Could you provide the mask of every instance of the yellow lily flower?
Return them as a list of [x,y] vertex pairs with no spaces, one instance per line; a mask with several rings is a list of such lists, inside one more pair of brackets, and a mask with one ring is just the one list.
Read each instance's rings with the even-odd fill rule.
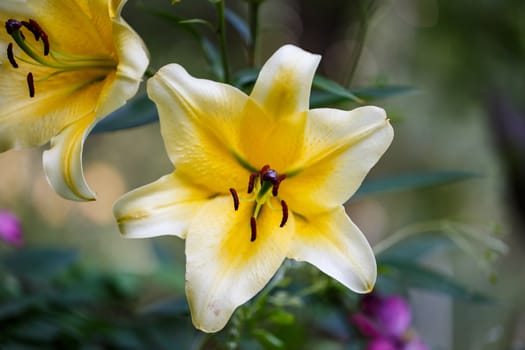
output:
[[186,240],[186,291],[194,325],[203,331],[214,332],[223,328],[236,308],[251,298],[266,285],[286,258],[309,262],[353,291],[364,293],[372,289],[376,279],[376,262],[369,244],[360,230],[352,223],[342,206],[358,188],[366,174],[388,147],[393,137],[393,131],[382,108],[369,106],[347,111],[326,108],[309,110],[310,85],[321,56],[308,53],[289,44],[279,49],[265,64],[250,96],[229,85],[191,77],[181,66],[173,64],[162,67],[148,83],[148,94],[158,107],[162,134],[168,154],[175,167],[175,171],[150,184],[126,194],[115,203],[114,212],[122,233],[129,237],[141,238],[162,235],[174,235]]
[[120,13],[127,0],[69,0],[2,0],[0,4],[0,21],[5,24],[5,30],[0,30],[0,51],[5,53],[0,66],[0,139],[0,152],[25,147],[39,146],[51,141],[51,148],[43,153],[43,161],[48,181],[61,196],[75,200],[93,200],[95,196],[85,181],[82,169],[82,147],[85,139],[98,120],[120,107],[137,92],[142,77],[149,63],[148,53],[138,34],[121,18]]

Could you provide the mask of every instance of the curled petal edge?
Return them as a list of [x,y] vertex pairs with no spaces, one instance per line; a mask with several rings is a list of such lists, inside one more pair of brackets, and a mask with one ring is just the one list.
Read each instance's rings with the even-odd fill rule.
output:
[[82,161],[83,144],[87,136],[95,124],[94,119],[92,114],[91,114],[67,126],[57,135],[50,140],[50,149],[43,152],[43,165],[47,180],[57,193],[66,199],[78,201],[92,201],[96,199],[96,195],[89,187],[84,176]]

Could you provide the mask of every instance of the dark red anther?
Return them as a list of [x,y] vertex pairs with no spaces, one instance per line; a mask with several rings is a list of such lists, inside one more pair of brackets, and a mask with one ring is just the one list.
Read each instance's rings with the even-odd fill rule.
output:
[[44,47],[44,56],[46,56],[48,55],[50,51],[50,47],[48,37],[46,33],[44,32],[42,32],[40,33]]
[[286,178],[286,174],[283,174],[278,176],[276,183],[273,184],[272,190],[272,194],[274,197],[278,195],[278,191],[281,181],[282,181]]
[[285,201],[283,200],[281,200],[282,212],[283,215],[282,218],[280,225],[281,229],[285,225],[288,219],[288,213],[289,215],[288,208],[288,207]]
[[11,35],[17,30],[18,30],[22,27],[22,23],[20,21],[13,19],[8,19],[5,24],[5,27],[8,34]]
[[250,219],[251,234],[250,241],[253,242],[256,240],[257,230],[256,225],[256,221],[255,217],[252,216]]
[[270,167],[267,163],[267,165],[265,165],[261,168],[260,173],[261,177],[260,180],[262,186],[262,184],[264,179],[263,178],[264,173],[270,169]]
[[48,37],[47,35],[40,25],[35,20],[31,19],[30,18],[29,22],[26,21],[22,21],[21,24],[33,33],[35,40],[38,41],[41,37],[44,47],[44,54],[46,57],[49,53],[49,49],[50,50]]
[[256,180],[259,174],[257,173],[253,173],[251,174],[250,175],[249,182],[247,192],[249,194],[253,192],[255,184],[255,180]]
[[14,68],[18,68],[19,67],[15,59],[13,51],[13,44],[11,43],[8,44],[7,52],[7,56],[9,61]]
[[34,84],[33,75],[30,71],[27,76],[27,82],[29,90],[29,94],[31,98],[34,97],[35,93],[35,89]]
[[40,38],[41,31],[38,29],[40,28],[37,24],[36,26],[34,25],[36,22],[30,19],[30,21],[29,22],[25,21],[21,21],[21,24],[33,33],[35,39],[37,42]]
[[234,206],[234,210],[237,211],[239,207],[239,198],[237,193],[235,189],[234,188],[230,188],[229,190],[233,198]]

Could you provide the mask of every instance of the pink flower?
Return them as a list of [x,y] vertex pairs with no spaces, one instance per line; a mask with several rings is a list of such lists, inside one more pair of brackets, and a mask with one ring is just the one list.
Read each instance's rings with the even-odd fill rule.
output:
[[360,305],[360,311],[350,317],[350,321],[356,326],[360,333],[370,339],[365,350],[429,350],[428,346],[419,337],[417,333],[410,328],[412,319],[410,307],[404,298],[398,295],[386,296],[382,296],[375,294],[369,294],[362,298]]
[[16,215],[9,211],[5,210],[0,210],[0,239],[4,240],[7,243],[14,246],[19,247],[23,245],[22,232],[21,223],[19,219]]
[[388,338],[379,337],[371,340],[368,344],[366,348],[366,350],[399,350],[395,343],[390,339]]
[[384,297],[373,294],[369,294],[364,297],[361,302],[361,311],[351,317],[351,321],[355,324],[362,334],[370,337],[387,336],[400,337],[407,331],[411,323],[411,312],[410,307],[406,301],[400,296],[395,295]]

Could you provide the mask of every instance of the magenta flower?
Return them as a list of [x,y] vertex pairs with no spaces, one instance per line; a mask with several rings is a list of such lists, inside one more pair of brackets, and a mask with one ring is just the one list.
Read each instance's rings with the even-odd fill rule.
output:
[[370,339],[365,350],[428,350],[428,347],[411,328],[411,323],[412,317],[410,307],[404,298],[398,295],[386,296],[382,296],[375,294],[368,294],[361,300],[360,311],[351,316],[350,320],[357,328],[362,335]]
[[360,330],[362,334],[370,337],[389,336],[400,337],[407,331],[411,323],[411,311],[409,305],[402,297],[397,295],[382,297],[375,294],[369,294],[364,297],[361,302],[361,311],[351,317],[351,321]]
[[23,245],[22,232],[21,223],[19,219],[16,215],[9,211],[5,210],[0,210],[0,239],[4,240],[7,243],[14,246],[19,247]]

